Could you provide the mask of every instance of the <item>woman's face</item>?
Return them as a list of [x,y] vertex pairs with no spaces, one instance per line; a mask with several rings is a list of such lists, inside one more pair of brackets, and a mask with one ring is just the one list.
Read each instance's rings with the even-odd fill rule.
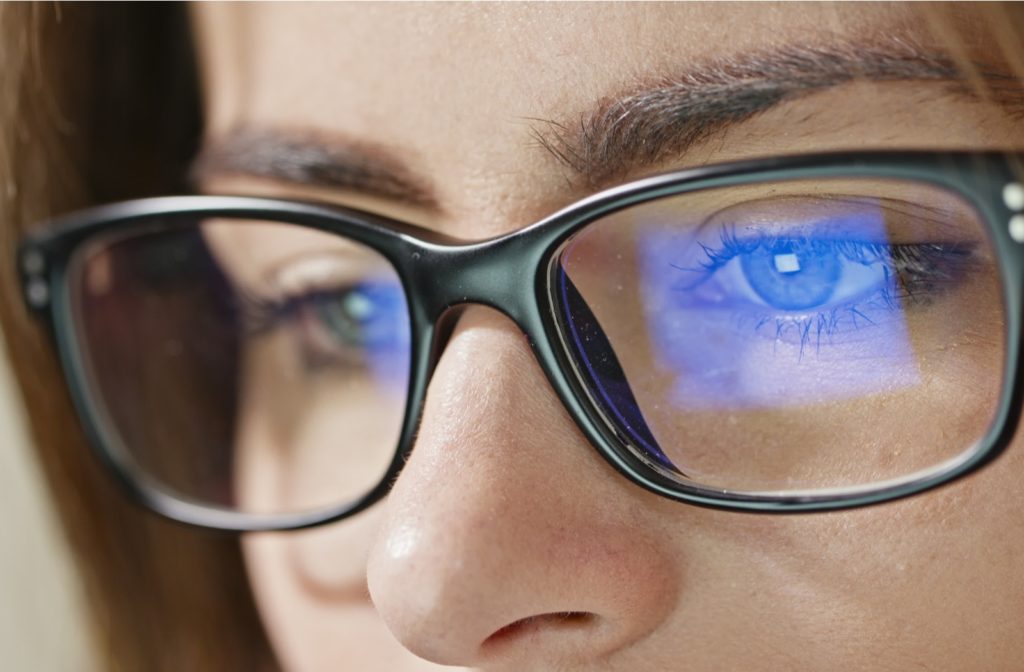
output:
[[[258,603],[285,670],[428,670],[436,664],[499,670],[612,670],[833,669],[976,669],[1010,669],[1024,656],[1018,625],[1024,614],[1024,523],[1018,513],[1024,452],[1018,445],[986,470],[946,488],[888,505],[836,513],[774,517],[707,510],[668,501],[630,484],[600,458],[564,411],[516,325],[495,311],[473,306],[462,315],[433,375],[415,448],[387,500],[353,519],[308,532],[248,536],[243,544]],[[872,54],[900,49],[909,54],[938,53],[999,67],[1002,44],[1019,58],[1018,35],[970,8],[872,5],[217,5],[195,9],[209,115],[202,185],[208,191],[325,199],[382,213],[462,238],[484,238],[516,230],[604,186],[663,170],[757,156],[868,148],[1021,148],[1021,96],[970,96],[936,76],[933,62],[909,55],[904,69],[872,69]],[[584,121],[638,90],[678,85],[704,100],[723,93],[706,87],[711,65],[754,74],[767,93],[754,114],[718,112],[694,125],[686,141],[674,136],[658,151],[565,162],[556,156]],[[302,165],[319,154],[294,148],[310,139],[351,160],[328,181]],[[272,423],[251,412],[240,430],[253,443],[267,442]],[[833,51],[842,67],[822,72],[823,59],[782,59],[796,49]],[[846,83],[836,73],[856,70],[865,75]],[[245,164],[216,157],[264,157]],[[321,433],[330,433],[330,409],[325,409]]]

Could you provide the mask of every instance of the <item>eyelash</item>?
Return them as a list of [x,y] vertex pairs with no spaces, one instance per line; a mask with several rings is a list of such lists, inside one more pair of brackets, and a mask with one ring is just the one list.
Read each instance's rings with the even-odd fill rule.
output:
[[927,291],[935,282],[956,282],[968,269],[975,245],[962,243],[921,243],[895,244],[837,239],[818,239],[803,237],[770,236],[763,234],[740,238],[733,228],[725,227],[718,233],[722,246],[716,249],[704,244],[699,244],[707,258],[699,263],[704,274],[694,285],[700,284],[720,268],[740,255],[751,253],[761,247],[770,248],[781,243],[837,253],[852,262],[864,264],[885,263],[887,273],[898,280],[898,287],[907,293],[894,298],[915,298],[910,288],[917,287]]
[[254,337],[268,334],[297,318],[301,310],[313,306],[318,302],[332,299],[349,289],[345,287],[326,289],[314,289],[300,290],[281,295],[265,296],[243,289],[238,289],[239,305],[239,314],[243,337]]
[[[761,234],[740,238],[733,228],[725,227],[719,232],[720,246],[716,248],[703,244],[699,245],[706,258],[700,262],[701,277],[688,288],[693,289],[707,281],[720,269],[741,255],[749,254],[761,247],[770,249],[781,244],[837,254],[851,262],[867,265],[878,263],[884,264],[885,283],[875,295],[880,299],[881,307],[887,310],[897,310],[904,299],[916,303],[957,283],[970,271],[975,245],[967,243],[923,243],[895,244],[837,239],[774,236]],[[864,312],[863,299],[837,305],[810,315],[763,314],[754,320],[754,330],[758,331],[774,323],[774,338],[778,340],[793,329],[799,335],[801,352],[814,339],[820,348],[822,337],[831,337],[842,329],[842,319],[847,313],[856,328],[858,318],[869,324],[874,323]]]
[[[315,311],[320,305],[335,301],[352,288],[345,286],[330,288],[300,289],[278,296],[262,296],[246,291],[240,292],[240,316],[243,338],[248,339],[267,335],[281,328],[294,324],[301,330],[316,328],[311,325],[304,325],[303,320],[317,320],[316,315],[310,316],[310,311]],[[334,344],[327,346],[317,345],[318,339],[304,333],[300,338],[298,353],[305,371],[310,374],[341,368],[345,370],[356,363],[346,360],[343,349]]]
[[920,276],[934,274],[936,261],[940,259],[946,261],[956,260],[965,261],[973,251],[973,246],[960,243],[928,243],[894,244],[838,239],[821,239],[775,236],[761,234],[740,238],[733,228],[725,227],[720,232],[721,247],[716,249],[701,243],[702,250],[707,257],[701,264],[702,269],[711,273],[741,254],[748,254],[761,247],[773,247],[781,242],[802,246],[811,246],[840,254],[850,261],[865,264],[877,262],[886,263],[896,274],[911,273]]

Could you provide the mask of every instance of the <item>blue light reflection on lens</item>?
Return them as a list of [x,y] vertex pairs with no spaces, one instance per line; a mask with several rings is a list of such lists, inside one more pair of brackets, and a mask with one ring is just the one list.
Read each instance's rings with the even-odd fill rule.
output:
[[599,405],[616,420],[635,445],[642,447],[651,458],[670,470],[677,471],[676,467],[661,449],[647,424],[614,352],[596,319],[563,267],[558,276],[558,280],[563,309],[576,351],[597,396]]
[[[699,409],[781,408],[865,396],[918,384],[919,370],[895,279],[884,259],[851,253],[868,244],[886,246],[888,239],[881,209],[864,203],[825,221],[783,221],[769,234],[733,226],[729,232],[710,224],[699,232],[700,242],[692,239],[694,228],[639,230],[637,242],[645,320],[657,366],[670,372],[675,381],[671,396],[676,407]],[[729,236],[734,236],[732,253],[722,251]]]
[[320,309],[325,323],[343,346],[360,349],[376,380],[384,387],[404,387],[408,380],[410,356],[410,326],[405,294],[397,279],[379,278],[360,282],[339,295],[336,300]]

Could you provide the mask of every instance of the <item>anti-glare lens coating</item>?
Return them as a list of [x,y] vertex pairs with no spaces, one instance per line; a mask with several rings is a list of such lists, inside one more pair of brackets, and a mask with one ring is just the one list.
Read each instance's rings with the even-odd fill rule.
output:
[[346,238],[291,224],[223,219],[177,219],[172,223],[157,221],[89,241],[72,255],[68,279],[76,343],[88,393],[108,445],[162,491],[195,503],[254,514],[298,513],[335,507],[365,495],[380,483],[393,459],[404,418],[410,367],[410,327],[405,293],[394,269],[378,252]]
[[920,183],[871,179],[835,179],[736,186],[671,196],[621,210],[581,228],[560,250],[554,280],[563,337],[596,409],[639,458],[673,481],[739,493],[809,492],[902,482],[972,451],[992,425],[1004,383],[1006,315],[995,252],[981,216],[957,194]]

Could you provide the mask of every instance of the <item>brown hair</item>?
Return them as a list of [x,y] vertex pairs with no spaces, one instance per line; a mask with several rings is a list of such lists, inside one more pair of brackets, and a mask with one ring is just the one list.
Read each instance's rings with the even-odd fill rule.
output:
[[[90,203],[181,190],[179,180],[199,137],[197,90],[184,6],[0,3],[0,211],[0,259],[12,260],[17,239],[32,223]],[[0,263],[0,318],[42,463],[84,582],[103,668],[114,670],[270,670],[276,667],[256,616],[236,538],[190,530],[162,520],[130,504],[99,469],[82,438],[45,329],[25,313],[11,262]]]

